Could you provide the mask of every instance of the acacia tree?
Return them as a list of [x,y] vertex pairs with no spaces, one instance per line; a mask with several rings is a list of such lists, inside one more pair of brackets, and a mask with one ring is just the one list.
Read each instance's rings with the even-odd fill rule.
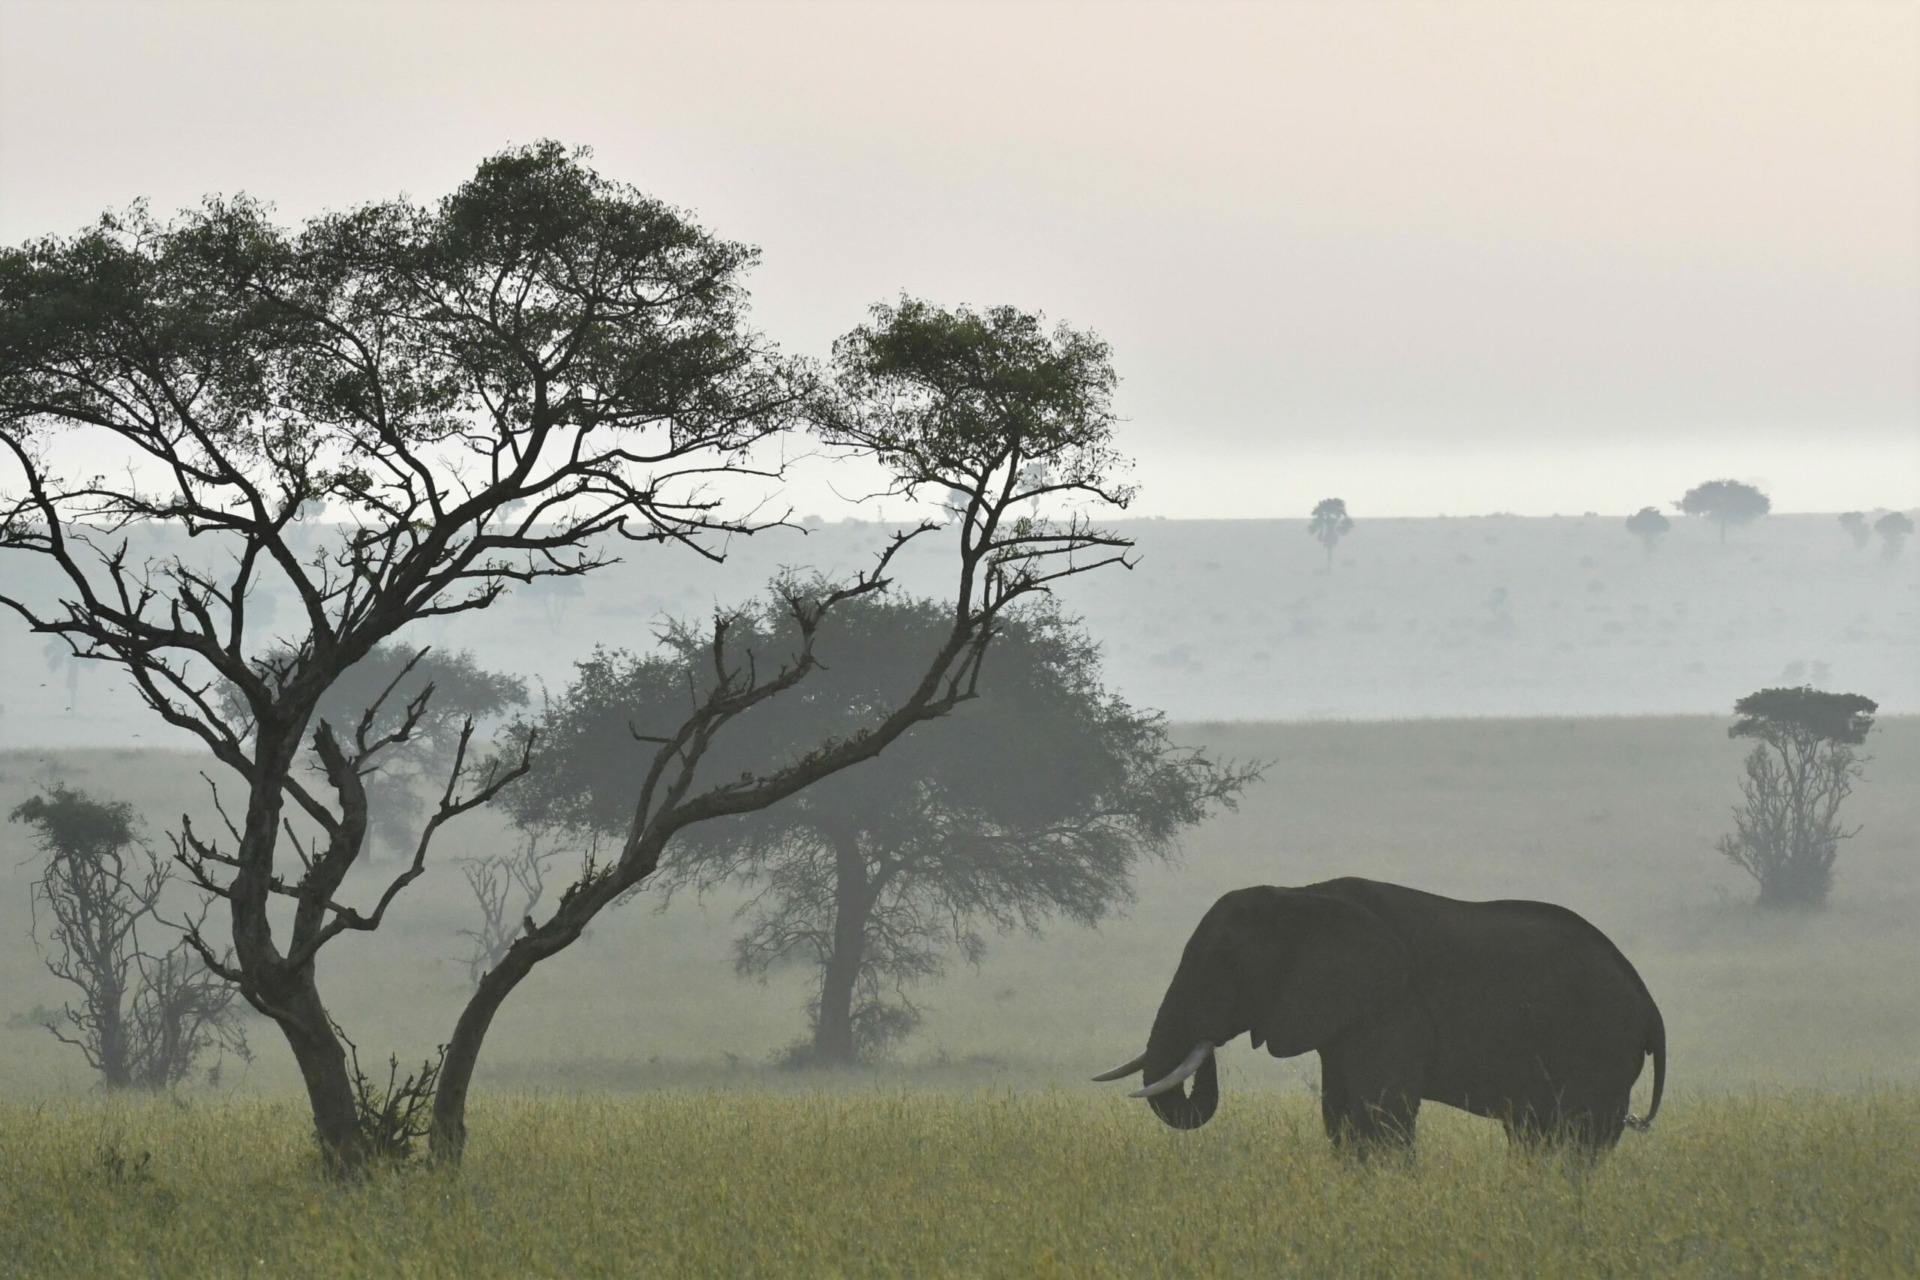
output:
[[1651,556],[1662,539],[1670,529],[1670,521],[1654,507],[1648,506],[1641,509],[1625,522],[1626,529],[1642,542],[1646,555]]
[[[919,1017],[906,988],[942,975],[949,950],[976,961],[984,951],[981,927],[1037,929],[1053,915],[1090,925],[1130,896],[1131,872],[1142,858],[1167,856],[1179,833],[1258,776],[1252,767],[1223,767],[1171,743],[1163,718],[1134,709],[1099,685],[1098,647],[1052,608],[1004,614],[981,695],[939,723],[910,733],[881,757],[763,810],[684,831],[667,852],[655,885],[704,892],[731,881],[754,890],[735,949],[737,969],[749,977],[796,958],[819,969],[810,1041],[793,1056],[816,1065],[847,1065],[909,1032]],[[706,684],[700,632],[674,627],[660,655],[597,654],[547,716],[540,769],[513,789],[511,802],[523,824],[603,834],[627,821],[627,777],[642,749],[627,727],[671,718],[675,706]],[[822,669],[805,695],[749,711],[731,750],[708,757],[716,775],[759,771],[805,744],[856,732],[872,708],[893,702],[918,678],[919,655],[935,647],[950,621],[942,602],[872,596],[846,606],[821,629],[815,646]],[[787,616],[763,611],[736,620],[737,642],[787,661],[801,641]]]
[[1338,543],[1352,530],[1354,523],[1348,514],[1344,500],[1337,498],[1322,499],[1314,508],[1308,527],[1308,533],[1323,545],[1326,556],[1326,572],[1331,572],[1333,554]]
[[1761,907],[1812,909],[1826,903],[1839,844],[1859,831],[1844,829],[1837,810],[1863,772],[1864,759],[1853,752],[1871,728],[1877,703],[1860,695],[1830,693],[1805,686],[1759,690],[1734,704],[1738,719],[1728,734],[1757,740],[1744,765],[1743,804],[1734,810],[1735,831],[1716,842],[1718,850],[1756,880]]
[[[289,234],[248,199],[213,200],[164,224],[137,207],[79,233],[0,250],[0,550],[41,557],[59,570],[63,599],[29,598],[0,585],[0,604],[78,655],[122,667],[152,711],[200,741],[244,796],[222,833],[181,825],[178,854],[192,876],[228,908],[233,954],[191,931],[200,958],[280,1028],[303,1075],[321,1148],[335,1171],[357,1173],[367,1155],[346,1054],[316,979],[315,958],[343,934],[378,929],[396,898],[421,873],[433,835],[525,769],[521,755],[479,761],[464,725],[438,800],[404,865],[366,901],[341,893],[369,824],[364,775],[422,723],[432,696],[423,690],[390,729],[374,730],[378,704],[348,725],[315,714],[334,682],[410,622],[485,608],[513,583],[582,575],[608,562],[602,538],[704,545],[706,536],[760,527],[724,508],[709,483],[722,471],[742,472],[754,443],[788,426],[807,387],[745,324],[741,276],[754,252],[712,237],[666,206],[597,175],[554,143],[496,155],[437,207],[392,201],[318,218]],[[129,526],[171,520],[218,556],[130,558]],[[250,601],[266,587],[298,603],[269,633]],[[341,521],[330,539],[293,526],[318,501]],[[310,751],[319,775],[294,767]]]
[[1754,486],[1728,479],[1706,482],[1689,490],[1675,505],[1683,514],[1703,516],[1719,527],[1720,539],[1724,544],[1728,526],[1748,524],[1770,512],[1770,498]]
[[[895,476],[893,493],[966,494],[957,516],[955,581],[941,628],[912,666],[912,681],[857,709],[841,733],[790,745],[760,771],[727,769],[727,745],[752,734],[748,716],[781,698],[815,699],[820,630],[834,611],[889,586],[886,570],[901,547],[940,528],[931,521],[894,534],[870,571],[838,586],[824,581],[778,583],[767,608],[795,638],[785,654],[756,653],[739,612],[722,612],[703,636],[707,675],[676,708],[653,719],[632,706],[630,732],[653,748],[629,763],[627,820],[605,853],[591,852],[543,920],[527,919],[522,932],[482,977],[454,1029],[435,1098],[434,1148],[455,1158],[465,1144],[465,1099],[481,1042],[499,1005],[536,965],[575,942],[599,911],[629,895],[657,870],[670,843],[707,823],[765,809],[881,754],[913,726],[945,715],[980,694],[983,661],[1016,605],[1066,578],[1125,561],[1126,541],[1074,513],[1062,521],[1013,514],[1016,503],[1078,501],[1125,506],[1133,492],[1112,479],[1123,463],[1111,446],[1113,373],[1107,346],[1096,338],[1009,307],[947,310],[905,297],[835,343],[833,387],[809,405],[817,433],[830,446],[872,454]],[[620,702],[575,685],[573,697],[618,707]]]

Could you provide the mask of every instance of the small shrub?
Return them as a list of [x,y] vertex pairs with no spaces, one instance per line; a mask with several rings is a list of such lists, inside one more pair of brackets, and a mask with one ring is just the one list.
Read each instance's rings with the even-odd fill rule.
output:
[[404,1077],[399,1076],[397,1055],[389,1055],[389,1077],[383,1086],[363,1072],[357,1053],[357,1046],[336,1023],[332,1027],[348,1050],[351,1076],[360,1131],[372,1160],[392,1165],[405,1164],[411,1157],[417,1143],[428,1135],[432,1122],[432,1104],[447,1046],[440,1044],[434,1057],[424,1060],[420,1068]]

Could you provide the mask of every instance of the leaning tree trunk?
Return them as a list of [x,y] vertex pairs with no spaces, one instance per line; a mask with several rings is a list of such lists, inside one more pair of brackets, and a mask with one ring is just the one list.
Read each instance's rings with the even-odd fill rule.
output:
[[[587,895],[564,899],[555,918],[537,932],[523,934],[511,944],[495,966],[483,975],[456,1022],[453,1035],[444,1050],[434,1097],[428,1150],[436,1164],[458,1165],[463,1157],[466,1138],[465,1112],[474,1071],[491,1022],[507,998],[540,962],[566,948],[582,934],[585,924],[599,908],[586,902]],[[602,887],[601,897],[613,897]]]
[[429,1151],[434,1162],[457,1166],[463,1157],[466,1138],[465,1112],[473,1074],[487,1032],[502,1003],[532,968],[535,960],[517,943],[483,976],[462,1012],[443,1056],[434,1099],[432,1127],[429,1136]]
[[856,1062],[858,1048],[853,1019],[854,1001],[864,958],[865,933],[871,907],[867,868],[856,837],[849,835],[834,836],[836,884],[832,950],[823,967],[819,1007],[813,1043],[814,1061],[820,1065],[847,1066]]

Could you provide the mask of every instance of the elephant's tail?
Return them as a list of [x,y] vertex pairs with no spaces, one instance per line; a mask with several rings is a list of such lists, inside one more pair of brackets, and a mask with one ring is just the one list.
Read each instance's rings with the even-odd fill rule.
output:
[[1653,1024],[1644,1051],[1654,1057],[1654,1073],[1652,1093],[1649,1109],[1645,1117],[1627,1116],[1626,1123],[1629,1127],[1642,1132],[1649,1130],[1659,1109],[1663,1093],[1666,1062],[1666,1040],[1663,1020],[1656,1010]]

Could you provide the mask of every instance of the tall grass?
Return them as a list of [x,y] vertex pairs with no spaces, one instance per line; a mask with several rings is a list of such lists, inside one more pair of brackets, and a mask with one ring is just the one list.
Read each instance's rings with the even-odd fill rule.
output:
[[1200,1132],[1173,1133],[1138,1104],[1081,1092],[755,1094],[670,1092],[630,1098],[495,1097],[484,1102],[467,1165],[455,1175],[414,1167],[344,1190],[322,1182],[302,1110],[288,1103],[239,1102],[210,1107],[84,1102],[0,1106],[0,1274],[43,1276],[658,1276],[1729,1275],[1897,1276],[1920,1272],[1920,1092],[1883,1088],[1848,1095],[1809,1093],[1708,1097],[1681,1102],[1598,1164],[1509,1152],[1494,1125],[1431,1108],[1415,1159],[1358,1166],[1330,1151],[1308,1098],[1242,1098]]

